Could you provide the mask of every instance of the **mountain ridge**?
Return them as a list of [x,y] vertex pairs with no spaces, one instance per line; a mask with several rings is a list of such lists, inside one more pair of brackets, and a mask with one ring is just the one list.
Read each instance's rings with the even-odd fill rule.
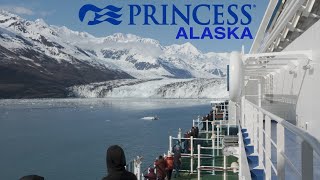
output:
[[[0,10],[0,61],[1,63],[0,68],[11,69],[12,73],[16,71],[27,74],[32,74],[39,78],[40,82],[44,82],[49,80],[59,85],[59,89],[64,89],[63,93],[57,97],[63,97],[68,96],[68,87],[76,85],[90,84],[96,82],[130,78],[141,79],[174,78],[218,78],[225,77],[225,72],[228,54],[211,53],[203,53],[190,43],[187,43],[179,45],[175,44],[167,46],[161,45],[159,41],[151,38],[145,38],[131,34],[116,33],[105,37],[96,37],[86,32],[73,31],[64,26],[61,27],[47,24],[43,19],[38,19],[34,21],[30,21],[8,12]],[[30,97],[24,94],[25,90],[20,88],[19,93],[11,93],[6,90],[4,98],[11,98]],[[13,78],[4,78],[7,80],[1,80],[7,84],[14,83]],[[34,83],[29,83],[29,88],[34,89]],[[47,71],[46,78],[42,75]],[[39,95],[39,97],[48,97],[45,95]],[[25,66],[34,68],[26,68],[22,71]],[[29,95],[32,97],[37,97],[37,95]],[[5,77],[13,74],[8,73]],[[0,88],[0,93],[4,88]],[[51,88],[43,88],[49,90]]]

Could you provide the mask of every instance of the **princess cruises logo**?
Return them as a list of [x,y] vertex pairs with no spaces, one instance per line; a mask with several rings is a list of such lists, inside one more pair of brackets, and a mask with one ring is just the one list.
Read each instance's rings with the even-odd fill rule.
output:
[[[95,5],[88,4],[83,6],[82,6],[79,12],[79,18],[82,23],[88,11],[94,12],[94,17],[92,20],[88,21],[88,25],[94,25],[99,24],[103,22],[108,22],[114,25],[118,25],[123,21],[119,20],[118,19],[123,15],[121,14],[117,14],[123,9],[112,5],[109,5],[103,8],[102,9],[95,6]],[[107,10],[107,12],[104,11]]]
[[160,5],[148,4],[128,4],[127,6],[119,7],[112,5],[107,5],[103,9],[91,4],[87,4],[81,7],[79,11],[79,18],[82,23],[85,18],[88,20],[87,25],[96,25],[105,22],[109,23],[112,25],[122,25],[121,23],[125,22],[129,26],[166,26],[177,27],[176,39],[216,39],[220,40],[227,39],[253,39],[250,26],[256,5],[254,4],[224,4],[213,3],[209,4],[181,4],[177,5],[173,4],[164,4]]

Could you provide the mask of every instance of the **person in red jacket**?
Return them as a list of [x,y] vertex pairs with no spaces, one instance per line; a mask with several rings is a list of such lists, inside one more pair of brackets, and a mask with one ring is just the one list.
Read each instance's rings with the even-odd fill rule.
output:
[[166,177],[166,163],[163,157],[163,156],[160,155],[158,159],[155,162],[156,171],[157,179],[160,180],[164,180]]
[[171,180],[172,172],[174,168],[174,160],[171,153],[169,153],[165,160],[166,162],[166,167],[167,179],[170,180]]
[[149,168],[149,173],[148,174],[144,176],[147,180],[156,180],[157,179],[156,175],[154,171],[154,168]]

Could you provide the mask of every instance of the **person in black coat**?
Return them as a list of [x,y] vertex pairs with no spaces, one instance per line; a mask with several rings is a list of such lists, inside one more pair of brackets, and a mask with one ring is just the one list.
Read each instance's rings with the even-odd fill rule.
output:
[[199,136],[199,129],[197,125],[195,128],[195,137],[198,138]]
[[106,162],[108,170],[108,175],[102,179],[105,180],[137,180],[137,178],[133,173],[129,172],[125,169],[126,163],[125,155],[123,149],[119,146],[117,145],[113,145],[108,148],[107,153]]
[[196,137],[195,127],[192,127],[190,131],[190,136],[193,136],[193,138],[197,138]]

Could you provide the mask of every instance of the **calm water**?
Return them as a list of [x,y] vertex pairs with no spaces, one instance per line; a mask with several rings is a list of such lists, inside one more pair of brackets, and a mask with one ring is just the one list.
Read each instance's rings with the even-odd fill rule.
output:
[[[0,180],[15,180],[24,175],[31,174],[37,174],[45,176],[47,180],[56,180],[60,179],[71,180],[81,180],[100,179],[106,174],[105,157],[105,152],[108,146],[118,144],[124,148],[128,161],[138,155],[144,156],[144,166],[150,165],[158,154],[162,154],[168,150],[168,135],[176,135],[179,127],[186,131],[192,126],[192,119],[209,111],[209,100],[176,100],[122,99],[62,99],[58,100],[0,100]],[[160,121],[148,121],[140,118],[154,115],[160,116]]]

